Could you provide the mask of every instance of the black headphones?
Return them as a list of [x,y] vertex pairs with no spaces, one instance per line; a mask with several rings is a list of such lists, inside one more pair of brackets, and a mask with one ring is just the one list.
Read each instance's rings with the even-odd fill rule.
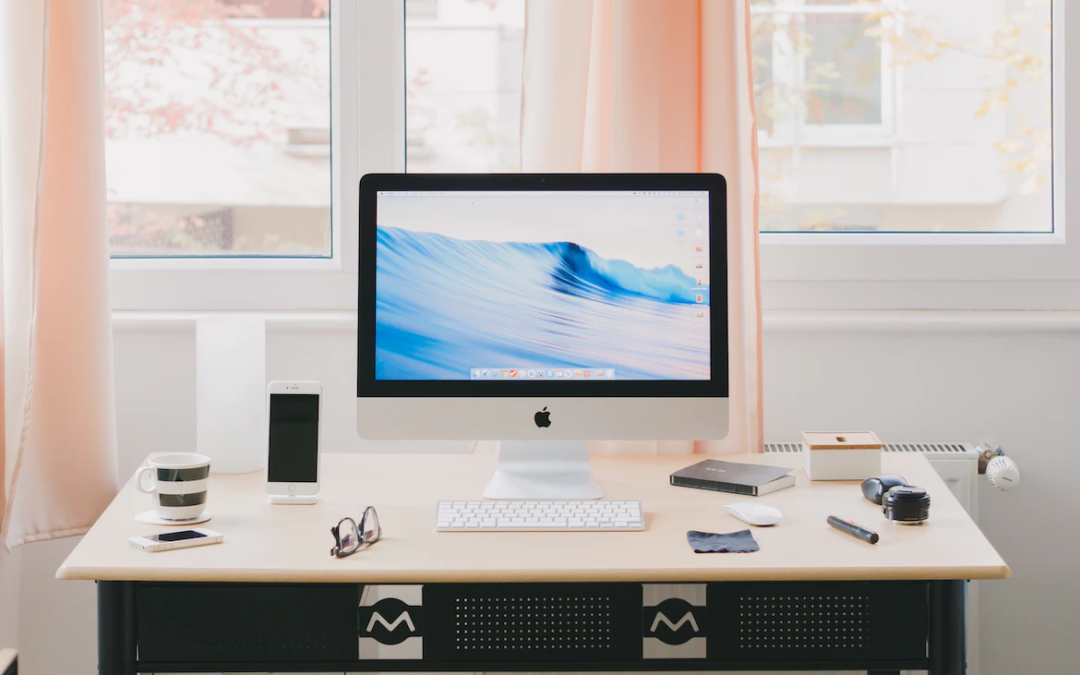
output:
[[899,523],[918,524],[928,519],[929,514],[930,498],[925,489],[920,487],[910,486],[902,476],[890,473],[865,479],[861,486],[863,495],[872,502],[883,506],[883,512],[886,518]]

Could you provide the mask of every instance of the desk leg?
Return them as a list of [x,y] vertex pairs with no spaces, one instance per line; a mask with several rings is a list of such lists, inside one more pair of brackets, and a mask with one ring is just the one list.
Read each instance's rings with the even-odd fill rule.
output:
[[135,582],[99,581],[97,585],[98,603],[98,675],[136,675]]
[[965,617],[966,597],[966,581],[935,581],[930,583],[929,651],[930,675],[966,675]]

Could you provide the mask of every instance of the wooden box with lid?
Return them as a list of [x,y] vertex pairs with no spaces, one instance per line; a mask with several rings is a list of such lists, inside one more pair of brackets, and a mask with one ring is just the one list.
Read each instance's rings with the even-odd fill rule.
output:
[[881,461],[882,443],[872,431],[852,431],[850,432],[803,432],[802,437],[806,473],[811,480],[863,480],[881,473]]

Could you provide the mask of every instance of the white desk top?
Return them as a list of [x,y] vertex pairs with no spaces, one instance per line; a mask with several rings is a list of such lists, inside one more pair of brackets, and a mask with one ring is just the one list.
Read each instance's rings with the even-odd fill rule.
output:
[[[645,532],[435,533],[434,508],[438,499],[477,499],[494,469],[494,456],[328,454],[323,457],[322,496],[313,507],[267,504],[262,473],[211,476],[208,507],[214,517],[204,526],[225,534],[224,544],[149,554],[128,545],[129,537],[168,529],[136,523],[134,515],[151,507],[148,499],[129,482],[57,572],[57,578],[97,580],[370,583],[617,581],[722,581],[948,579],[1008,578],[1010,570],[922,455],[883,454],[883,472],[903,474],[912,484],[925,487],[932,498],[930,521],[921,526],[900,526],[884,520],[880,508],[862,498],[858,482],[810,482],[799,468],[797,485],[757,499],[780,507],[785,519],[772,528],[752,528],[762,550],[748,554],[694,554],[686,541],[686,531],[731,532],[748,527],[724,511],[723,504],[755,498],[668,485],[670,472],[706,458],[700,455],[593,457],[594,470],[609,499],[642,499],[646,521]],[[384,532],[382,541],[350,557],[338,560],[329,554],[334,541],[329,528],[344,516],[359,517],[368,503],[377,508]],[[828,527],[829,514],[850,518],[882,535],[875,547]],[[745,455],[721,459],[799,467],[798,455]]]
[[9,648],[0,649],[0,673],[5,673],[17,656],[16,650]]

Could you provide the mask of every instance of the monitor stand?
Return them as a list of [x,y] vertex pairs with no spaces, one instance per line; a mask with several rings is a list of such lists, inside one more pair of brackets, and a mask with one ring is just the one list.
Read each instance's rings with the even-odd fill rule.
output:
[[587,441],[502,441],[500,445],[500,451],[495,474],[483,492],[483,497],[489,499],[512,500],[567,499],[574,500],[602,499],[603,493],[592,472]]

